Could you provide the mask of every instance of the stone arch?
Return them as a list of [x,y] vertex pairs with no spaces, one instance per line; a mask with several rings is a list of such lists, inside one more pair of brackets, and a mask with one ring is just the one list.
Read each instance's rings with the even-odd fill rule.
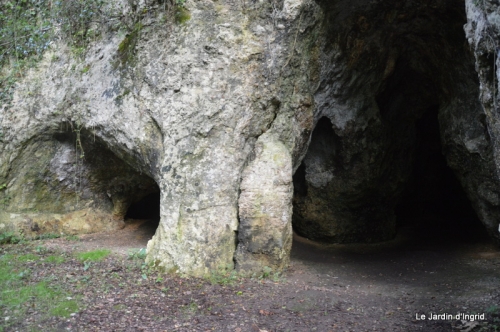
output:
[[44,233],[67,234],[80,234],[117,229],[124,227],[124,219],[130,206],[153,193],[160,192],[154,179],[147,175],[136,170],[125,161],[116,155],[112,148],[91,130],[72,123],[64,123],[56,128],[50,129],[33,140],[29,141],[14,163],[16,167],[7,179],[11,199],[5,208],[6,213],[1,216],[9,227],[22,232],[26,236],[37,236]]

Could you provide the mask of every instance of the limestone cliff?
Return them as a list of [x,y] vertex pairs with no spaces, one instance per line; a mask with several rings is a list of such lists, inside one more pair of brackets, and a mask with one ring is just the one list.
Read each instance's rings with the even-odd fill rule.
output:
[[334,242],[382,241],[394,236],[396,224],[394,210],[405,193],[405,187],[414,180],[420,142],[427,136],[416,128],[427,113],[438,121],[438,154],[442,153],[491,236],[499,240],[498,121],[498,49],[499,7],[492,1],[469,1],[433,0],[407,3],[393,0],[363,1],[188,1],[178,9],[166,1],[117,1],[116,23],[101,27],[100,35],[88,41],[82,51],[76,52],[69,38],[54,39],[34,68],[24,70],[11,90],[12,97],[0,109],[1,132],[0,149],[0,231],[15,230],[30,236],[45,232],[81,233],[121,227],[128,207],[148,194],[159,191],[161,223],[148,246],[148,260],[171,271],[200,275],[219,269],[238,268],[252,273],[268,266],[277,270],[285,268],[289,258],[293,225],[296,231],[312,239]]
[[[83,55],[75,55],[65,39],[55,40],[35,68],[29,70],[18,80],[11,103],[3,105],[1,113],[2,133],[0,168],[0,183],[5,184],[1,223],[4,228],[21,230],[27,235],[45,232],[71,232],[94,231],[120,227],[128,205],[155,190],[161,191],[161,223],[148,248],[148,259],[167,269],[202,275],[218,269],[232,268],[238,239],[238,202],[245,204],[239,193],[242,174],[259,137],[273,126],[277,143],[283,146],[280,159],[266,161],[271,168],[289,168],[287,185],[291,191],[291,156],[299,156],[307,137],[303,133],[300,110],[312,110],[311,59],[316,54],[298,54],[314,48],[317,42],[309,34],[320,24],[314,15],[322,15],[315,4],[256,2],[188,2],[182,8],[184,19],[179,21],[163,12],[161,4],[148,2],[122,2],[124,26],[103,31],[101,37],[90,43]],[[285,216],[284,252],[281,256],[288,257],[291,240],[291,215]],[[275,204],[283,205],[283,213],[290,214],[291,197],[285,196]],[[309,121],[304,126],[310,130],[313,123]],[[71,215],[71,226],[64,222]]]

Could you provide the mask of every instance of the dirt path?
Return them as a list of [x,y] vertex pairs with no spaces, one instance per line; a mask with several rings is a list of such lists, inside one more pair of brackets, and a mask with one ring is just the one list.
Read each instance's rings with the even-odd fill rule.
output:
[[78,250],[83,251],[92,250],[100,248],[106,248],[119,255],[125,256],[137,249],[146,248],[147,243],[153,236],[157,226],[157,223],[146,220],[133,220],[131,219],[126,221],[126,225],[123,229],[110,232],[97,233],[78,236],[79,241],[69,241],[64,238],[53,239],[46,241],[46,245],[51,248],[56,248],[66,250]]
[[[167,297],[148,288],[139,293],[139,289],[124,291],[115,296],[121,299],[123,294],[134,292],[141,300],[134,304],[127,303],[126,308],[138,316],[144,331],[376,331],[496,331],[500,329],[500,251],[486,240],[469,243],[451,240],[446,243],[437,239],[410,240],[404,236],[387,243],[375,245],[343,245],[321,246],[295,235],[290,268],[284,276],[270,276],[253,280],[239,279],[233,275],[217,280],[215,284],[194,279],[171,281],[177,290]],[[118,232],[80,236],[80,242],[55,239],[44,242],[47,247],[69,250],[87,250],[97,248],[108,248],[123,256],[132,249],[144,248],[157,226],[135,220]],[[100,315],[99,304],[106,300],[92,299],[94,304],[76,317],[73,323],[85,330],[100,330],[99,319],[90,319]],[[118,318],[106,311],[107,328],[102,331],[141,331],[136,325],[113,325]],[[176,315],[162,319],[152,307],[160,308]],[[484,314],[473,321],[462,316],[457,319],[456,314]],[[430,314],[450,314],[454,317],[442,317],[432,320],[427,319]],[[184,309],[189,303],[196,303],[193,310]]]
[[[399,240],[383,245],[362,245],[319,247],[304,239],[295,238],[293,254],[293,266],[307,278],[296,277],[295,273],[291,274],[290,279],[306,280],[316,286],[337,289],[337,296],[350,303],[353,312],[359,313],[363,318],[364,326],[359,331],[368,329],[370,321],[365,317],[373,317],[373,325],[378,332],[385,327],[387,331],[405,330],[410,331],[452,331],[453,327],[466,329],[475,326],[477,331],[481,327],[475,322],[459,322],[455,319],[451,320],[416,321],[416,314],[424,314],[428,317],[430,313],[439,314],[447,313],[455,315],[459,313],[471,314],[493,312],[500,313],[496,306],[500,305],[500,292],[498,288],[500,277],[500,253],[492,244],[483,242],[471,244],[450,243],[417,245]],[[491,325],[486,331],[494,330]]]

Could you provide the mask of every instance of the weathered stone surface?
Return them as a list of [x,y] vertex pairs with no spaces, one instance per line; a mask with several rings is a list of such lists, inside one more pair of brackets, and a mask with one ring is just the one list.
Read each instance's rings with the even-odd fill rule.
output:
[[[472,130],[466,131],[467,143],[465,147],[470,155],[483,157],[485,150],[491,151],[487,161],[496,165],[483,172],[484,183],[478,182],[472,190],[470,196],[483,223],[491,235],[500,243],[500,220],[498,216],[500,207],[498,199],[500,192],[498,183],[500,166],[499,134],[500,88],[500,72],[499,68],[500,62],[500,26],[498,18],[500,14],[500,5],[494,1],[478,1],[466,0],[467,23],[465,27],[466,36],[470,46],[474,51],[475,61],[475,66],[479,79],[479,98],[484,114],[481,120],[487,130],[486,140],[478,138],[476,134],[469,134]],[[483,158],[479,161],[476,157],[477,163],[483,163]],[[461,163],[462,167],[468,163]]]
[[89,208],[85,208],[77,211],[62,214],[50,213],[16,213],[0,212],[0,217],[2,221],[0,232],[8,231],[9,232],[16,232],[28,238],[38,236],[41,234],[64,234],[68,235],[94,233],[100,231],[109,231],[119,229],[125,226],[123,220],[113,218],[107,213]]
[[255,146],[255,158],[245,169],[242,174],[241,191],[238,202],[239,210],[238,244],[235,256],[236,265],[238,269],[248,272],[262,272],[262,268],[266,266],[276,271],[280,271],[287,267],[292,243],[292,210],[291,203],[293,195],[292,186],[292,163],[290,153],[281,142],[271,135],[263,134],[259,138]]
[[[82,57],[75,56],[63,39],[54,45],[41,62],[18,82],[12,103],[2,107],[1,115],[3,140],[0,144],[0,185],[7,184],[1,195],[10,198],[3,208],[10,213],[65,214],[88,207],[104,212],[112,220],[122,217],[130,204],[151,192],[155,182],[161,192],[161,223],[148,246],[148,261],[157,263],[167,270],[200,275],[222,268],[232,268],[237,243],[239,190],[242,172],[258,137],[271,130],[294,156],[304,150],[307,137],[295,119],[303,117],[298,108],[312,110],[310,79],[303,73],[309,66],[310,55],[297,55],[302,46],[317,43],[305,28],[317,26],[318,21],[306,19],[321,13],[316,5],[293,3],[285,16],[279,3],[187,2],[185,6],[190,18],[183,23],[174,23],[151,1],[138,3],[135,9],[122,2],[125,21],[134,10],[142,25],[141,33],[110,30],[90,45]],[[92,163],[90,150],[99,155],[111,155],[123,165],[117,171],[111,158],[104,157]],[[283,245],[283,264],[287,261],[289,245]],[[85,156],[80,159],[78,141],[82,141]],[[27,182],[37,191],[21,189]],[[69,137],[67,142],[57,142],[60,135]],[[97,177],[102,174],[103,167],[108,169],[108,177]],[[77,141],[76,133],[80,130],[86,133]],[[100,147],[93,149],[94,138]],[[44,184],[46,178],[54,179]],[[263,266],[269,263],[263,258]]]

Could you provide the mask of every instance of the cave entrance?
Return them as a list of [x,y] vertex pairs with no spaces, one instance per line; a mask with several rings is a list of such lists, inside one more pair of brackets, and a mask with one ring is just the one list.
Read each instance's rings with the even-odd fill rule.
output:
[[432,106],[424,112],[422,116],[415,122],[415,136],[414,158],[411,174],[406,184],[395,210],[398,232],[404,233],[414,241],[430,241],[435,240],[441,242],[472,242],[488,238],[487,232],[479,219],[459,181],[448,165],[442,151],[438,114],[438,106]]
[[142,234],[144,238],[151,239],[155,233],[160,221],[160,191],[158,186],[156,186],[156,190],[143,196],[129,206],[125,216],[125,222],[128,224],[138,225],[138,229]]
[[[428,242],[434,240],[444,243],[451,242],[470,242],[487,239],[486,231],[476,214],[462,186],[448,165],[442,151],[438,114],[439,106],[434,104],[419,112],[418,118],[404,117],[390,117],[388,128],[389,141],[398,142],[394,145],[389,145],[387,162],[381,164],[387,168],[379,172],[378,179],[363,192],[344,188],[346,181],[337,183],[336,177],[346,177],[342,174],[349,165],[342,151],[342,138],[336,135],[331,122],[327,117],[322,117],[318,122],[313,132],[307,154],[293,176],[294,190],[293,208],[293,227],[296,234],[321,243],[360,243],[379,242],[392,239],[400,234],[413,242]],[[402,173],[398,186],[389,197],[377,192],[394,172],[394,167],[408,169]],[[374,223],[368,218],[359,217],[358,211],[367,212],[363,204],[378,206],[385,203],[384,209],[392,212],[381,217]],[[382,240],[371,241],[364,233],[387,231]],[[346,203],[340,208],[337,202]],[[391,235],[391,226],[396,230]]]
[[[489,221],[491,215],[489,204],[476,194],[478,188],[489,183],[493,168],[487,159],[489,142],[487,130],[481,119],[484,112],[478,100],[478,84],[473,55],[467,50],[463,26],[467,21],[464,7],[445,1],[403,2],[390,0],[378,2],[327,1],[317,0],[325,14],[326,41],[321,62],[321,79],[315,94],[315,123],[308,149],[293,177],[294,191],[292,224],[296,233],[311,240],[323,243],[376,243],[393,239],[406,230],[413,237],[434,237],[441,240],[471,240],[478,234],[497,232],[498,223]],[[480,223],[467,194],[482,219]]]
[[[52,188],[63,188],[63,192],[75,193],[76,209],[82,209],[87,208],[96,211],[116,222],[116,230],[123,227],[123,220],[129,231],[130,237],[125,240],[129,246],[142,247],[153,237],[159,224],[160,218],[160,189],[152,175],[147,173],[147,168],[138,163],[134,164],[133,158],[124,158],[128,152],[109,147],[99,136],[85,128],[79,128],[75,123],[62,123],[60,131],[53,134],[54,142],[54,160],[63,165],[56,167],[52,167],[53,177],[57,183],[51,184]],[[96,232],[100,229],[91,229]]]

